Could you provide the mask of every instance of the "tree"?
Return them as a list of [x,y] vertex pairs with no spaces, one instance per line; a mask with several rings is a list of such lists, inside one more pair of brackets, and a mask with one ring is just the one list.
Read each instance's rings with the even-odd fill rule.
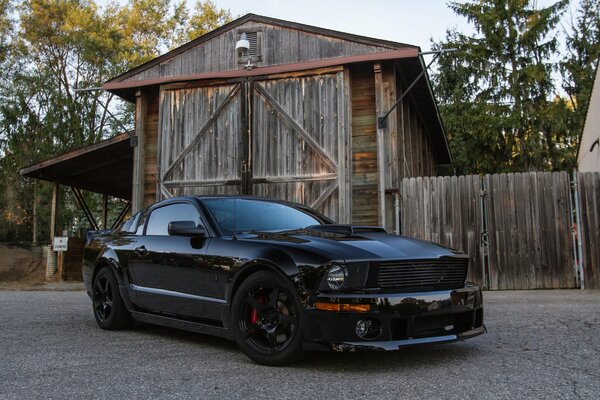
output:
[[195,4],[194,9],[189,21],[189,27],[187,35],[187,40],[192,40],[213,30],[233,20],[230,10],[218,9],[216,5],[210,0],[203,1],[201,0],[197,0]]
[[[0,240],[17,240],[30,239],[34,196],[33,181],[19,178],[18,170],[25,166],[60,153],[95,142],[121,132],[128,121],[132,121],[131,108],[116,102],[112,94],[96,90],[81,91],[77,89],[97,87],[110,78],[153,58],[177,45],[180,37],[187,37],[189,31],[213,27],[228,18],[228,12],[218,9],[210,1],[197,6],[191,22],[187,15],[186,3],[182,0],[129,0],[125,5],[115,4],[101,8],[92,0],[25,0],[13,3],[9,0],[0,0],[0,104],[0,213],[5,217],[0,220]],[[68,192],[64,192],[61,220],[71,232],[86,225],[85,219]],[[85,195],[92,208],[100,208],[100,197],[89,193]],[[47,208],[40,207],[40,226],[47,230]],[[50,185],[37,185],[41,198],[49,199]],[[109,111],[120,119],[116,124],[109,116]],[[47,231],[41,231],[41,237],[47,237]],[[205,11],[211,14],[204,16],[199,14]]]
[[572,153],[573,132],[561,128],[546,117],[566,112],[567,103],[557,99],[552,76],[555,65],[551,60],[557,51],[557,38],[553,33],[568,2],[562,0],[543,8],[536,9],[529,0],[482,0],[475,2],[460,3],[452,2],[448,5],[457,14],[466,17],[475,29],[475,35],[469,36],[452,29],[444,41],[434,44],[435,48],[458,48],[457,52],[441,56],[438,70],[434,77],[437,98],[441,101],[440,110],[448,132],[457,172],[464,173],[480,173],[509,171],[546,170],[569,167],[562,162],[572,158],[563,153]]
[[563,88],[568,95],[573,109],[573,113],[571,121],[571,129],[579,135],[583,134],[583,128],[600,55],[600,3],[596,1],[582,0],[579,4],[576,17],[569,27],[564,30],[568,54],[560,63],[560,70],[563,81]]

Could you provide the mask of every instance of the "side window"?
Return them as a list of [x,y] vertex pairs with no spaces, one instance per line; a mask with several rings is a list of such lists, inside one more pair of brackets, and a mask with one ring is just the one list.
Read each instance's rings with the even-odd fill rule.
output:
[[179,203],[161,207],[152,211],[147,222],[146,235],[168,236],[168,224],[173,221],[193,221],[197,223],[201,223],[199,214],[197,210],[193,205],[185,203]]
[[136,230],[135,235],[139,236],[143,235],[144,228],[146,219],[147,217],[147,213],[145,212],[141,212],[139,218],[137,225],[137,229]]
[[116,230],[120,233],[127,234],[132,234],[136,232],[139,218],[141,212],[138,212],[131,217],[121,225],[121,227]]

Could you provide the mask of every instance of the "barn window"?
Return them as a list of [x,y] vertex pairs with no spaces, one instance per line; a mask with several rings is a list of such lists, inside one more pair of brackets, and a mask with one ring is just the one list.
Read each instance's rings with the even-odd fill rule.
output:
[[257,31],[239,31],[240,34],[244,33],[246,35],[246,39],[249,41],[250,45],[249,49],[247,51],[243,50],[238,50],[238,64],[247,63],[249,56],[251,62],[255,62],[262,61],[262,37],[261,32]]

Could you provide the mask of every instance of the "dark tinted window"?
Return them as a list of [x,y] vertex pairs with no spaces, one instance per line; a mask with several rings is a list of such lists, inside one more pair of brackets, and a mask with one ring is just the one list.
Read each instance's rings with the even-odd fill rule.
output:
[[200,217],[196,207],[191,204],[183,203],[179,203],[161,207],[152,211],[147,222],[146,235],[159,235],[164,236],[168,235],[168,224],[173,221],[193,221],[198,224],[200,223]]
[[282,204],[265,201],[245,199],[205,199],[203,202],[210,212],[224,235],[232,235],[235,229],[236,233],[255,231],[279,231],[301,229],[308,226],[321,224],[318,218],[307,213],[286,205]]

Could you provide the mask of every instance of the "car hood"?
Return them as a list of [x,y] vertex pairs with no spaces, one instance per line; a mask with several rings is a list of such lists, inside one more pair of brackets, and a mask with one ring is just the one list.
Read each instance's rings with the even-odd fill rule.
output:
[[369,232],[355,233],[350,235],[327,232],[306,230],[300,230],[281,233],[271,233],[265,232],[239,237],[240,240],[268,243],[278,246],[290,247],[312,252],[332,260],[347,260],[400,259],[419,259],[436,258],[455,255],[461,253],[437,244],[412,238],[388,234],[384,232]]

